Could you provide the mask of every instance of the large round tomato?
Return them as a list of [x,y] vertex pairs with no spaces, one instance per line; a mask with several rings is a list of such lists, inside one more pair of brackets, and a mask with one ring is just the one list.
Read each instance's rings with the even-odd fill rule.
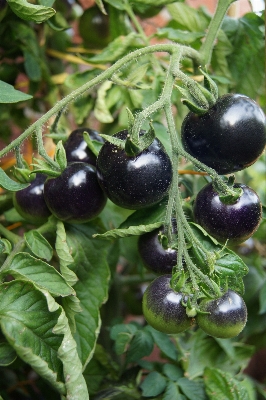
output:
[[47,178],[47,176],[43,174],[37,173],[35,179],[31,182],[29,186],[19,191],[14,192],[13,199],[14,206],[20,215],[28,221],[34,224],[38,225],[44,223],[51,214],[51,213],[46,204],[43,191],[44,189],[44,183]]
[[216,170],[218,174],[226,174],[241,170],[250,166],[257,160],[264,150],[266,143],[266,135],[265,116],[262,110],[257,103],[244,95],[236,94],[228,94],[219,98],[214,106],[206,113],[200,116],[192,112],[188,113],[183,122],[181,132],[182,142],[185,150],[191,155],[208,166]]
[[257,194],[249,187],[243,184],[235,184],[233,188],[242,188],[243,194],[232,204],[226,204],[221,201],[211,182],[202,188],[195,198],[193,209],[194,218],[195,222],[202,226],[211,236],[224,244],[228,239],[228,243],[240,243],[248,239],[256,230],[260,223],[262,212],[262,208],[260,200]]
[[44,197],[47,205],[51,212],[59,219],[66,222],[77,223],[81,223],[86,222],[96,217],[102,210],[106,203],[106,197],[97,181],[96,171],[94,166],[81,162],[73,162],[68,164],[66,168],[59,177],[47,179],[44,185]]
[[[170,159],[165,151],[161,142],[156,138],[150,146],[135,156],[129,156],[124,149],[109,142],[105,142],[101,149],[97,158],[97,174],[99,182],[107,196],[112,202],[121,207],[129,209],[138,209],[153,205],[160,201],[167,195],[170,185],[172,177],[172,167]],[[128,134],[128,130],[124,130],[114,135],[120,139],[126,139]]]

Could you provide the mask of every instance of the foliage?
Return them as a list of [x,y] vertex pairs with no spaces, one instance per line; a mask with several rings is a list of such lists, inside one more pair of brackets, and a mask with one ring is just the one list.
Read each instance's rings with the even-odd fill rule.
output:
[[[264,384],[250,377],[246,368],[255,353],[265,347],[266,283],[265,240],[266,234],[265,211],[259,228],[252,238],[240,245],[228,246],[219,243],[192,221],[192,205],[194,197],[204,185],[212,179],[222,195],[233,196],[229,181],[190,157],[182,149],[178,134],[188,106],[202,114],[217,100],[217,93],[241,93],[252,98],[265,109],[263,46],[263,15],[251,12],[239,18],[223,17],[232,0],[220,0],[214,19],[205,8],[195,10],[182,1],[162,0],[158,1],[97,0],[91,9],[84,10],[80,2],[64,0],[41,0],[35,3],[24,0],[1,0],[0,5],[1,64],[0,69],[0,116],[1,130],[0,209],[1,213],[0,266],[0,399],[110,399],[142,399],[151,397],[158,400],[215,399],[262,399],[266,397]],[[29,180],[33,167],[57,177],[67,164],[62,144],[74,129],[85,126],[101,131],[105,140],[116,140],[110,136],[124,129],[129,129],[130,140],[122,144],[124,148],[136,153],[148,147],[155,135],[163,144],[173,163],[173,183],[168,198],[154,206],[136,211],[120,208],[109,201],[99,217],[83,224],[64,223],[52,216],[42,225],[38,226],[20,216],[13,206],[12,193],[28,186],[13,169],[13,164]],[[237,338],[221,339],[208,336],[196,326],[177,335],[167,335],[146,324],[141,311],[141,299],[146,286],[157,276],[144,267],[137,248],[138,237],[163,225],[165,229],[163,239],[180,252],[177,264],[182,265],[184,255],[188,271],[173,270],[173,285],[184,287],[187,294],[196,284],[199,295],[196,302],[206,295],[215,295],[228,286],[242,295],[247,305],[249,322]],[[235,174],[237,181],[251,185],[265,205],[265,153],[254,165]],[[143,27],[150,23],[149,17],[161,15],[162,9],[170,16],[165,25],[147,36]],[[178,215],[179,233],[177,238],[169,231],[172,214]],[[90,146],[97,155],[100,145],[86,138]],[[144,140],[138,135],[141,128],[148,132]]]

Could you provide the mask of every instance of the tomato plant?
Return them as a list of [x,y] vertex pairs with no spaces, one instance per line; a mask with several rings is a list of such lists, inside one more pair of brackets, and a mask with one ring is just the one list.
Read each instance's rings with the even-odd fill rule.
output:
[[[33,2],[12,0],[0,4],[1,65],[0,74],[1,167],[0,173],[0,400],[26,399],[159,399],[217,400],[217,392],[221,398],[265,399],[265,378],[264,363],[266,314],[265,211],[265,116],[264,19],[262,13],[250,10],[243,15],[234,15],[234,0],[219,0],[212,15],[203,8],[195,9],[183,1],[161,0],[97,0],[86,9],[88,3],[64,0]],[[262,359],[262,366],[258,371],[257,357]]]

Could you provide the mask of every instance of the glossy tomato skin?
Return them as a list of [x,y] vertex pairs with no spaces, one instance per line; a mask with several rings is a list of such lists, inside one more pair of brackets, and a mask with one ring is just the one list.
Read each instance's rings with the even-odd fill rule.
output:
[[35,178],[28,187],[19,191],[15,192],[13,196],[13,202],[14,206],[20,215],[28,221],[34,224],[40,225],[40,224],[44,223],[51,214],[51,213],[46,204],[43,191],[44,189],[44,183],[48,176],[38,173]]
[[151,232],[148,232],[140,236],[138,240],[138,250],[142,260],[145,266],[152,271],[159,274],[171,274],[173,268],[177,263],[177,250],[170,248],[164,248],[162,244],[159,239],[159,235],[162,230],[163,229],[159,228]]
[[161,275],[149,284],[143,296],[143,314],[147,322],[154,328],[161,332],[169,334],[176,334],[184,331],[194,324],[194,320],[188,317],[186,313],[186,309],[182,304],[183,294],[174,291],[170,286],[171,275]]
[[234,188],[242,188],[243,193],[234,204],[225,204],[219,199],[219,195],[214,189],[211,183],[209,183],[200,190],[195,199],[193,209],[193,213],[195,222],[200,225],[213,237],[222,243],[229,239],[228,243],[240,243],[248,239],[256,230],[259,226],[262,214],[262,208],[260,200],[255,191],[243,184],[234,184]]
[[242,331],[246,324],[247,318],[247,309],[244,300],[235,292],[229,289],[224,295],[217,299],[209,300],[211,299],[206,299],[202,300],[199,306],[200,310],[208,314],[204,314],[198,313],[196,319],[199,327],[209,335],[219,338],[229,338],[237,336]]
[[85,140],[82,133],[87,132],[92,140],[95,140],[103,143],[104,141],[97,131],[89,128],[80,128],[71,132],[71,133],[65,143],[64,146],[66,152],[67,162],[78,162],[80,161],[96,166],[96,157],[94,153],[89,149]]
[[[97,158],[97,174],[99,182],[107,196],[112,202],[121,207],[129,209],[139,209],[154,205],[164,198],[167,194],[171,183],[172,175],[172,167],[170,159],[159,140],[155,139],[149,147],[136,156],[127,156],[125,150],[113,144],[106,142],[102,147]],[[126,129],[114,135],[120,139],[126,139],[128,132]]]
[[84,223],[96,217],[102,210],[106,203],[106,197],[99,185],[97,179],[96,171],[94,166],[81,162],[74,162],[68,164],[66,168],[59,177],[53,178],[49,178],[44,185],[44,195],[46,203],[52,214],[62,221],[73,223]]
[[266,143],[266,133],[265,116],[261,108],[251,99],[243,95],[235,94],[228,94],[219,98],[214,106],[206,113],[202,117],[190,111],[183,121],[181,132],[181,138],[184,149],[190,154],[206,165],[216,170],[218,174],[226,174],[241,170],[248,167],[254,163],[264,151]]

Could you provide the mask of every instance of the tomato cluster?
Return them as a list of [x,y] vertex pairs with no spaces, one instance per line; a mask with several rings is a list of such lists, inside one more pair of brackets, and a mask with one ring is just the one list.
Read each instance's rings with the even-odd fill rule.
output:
[[[188,292],[175,291],[172,286],[170,273],[177,262],[177,251],[173,248],[165,248],[160,237],[161,229],[142,235],[139,240],[139,252],[145,266],[154,272],[162,275],[156,278],[147,288],[143,297],[143,311],[146,321],[156,329],[162,332],[176,334],[184,331],[195,323],[209,335],[221,338],[228,338],[236,336],[244,329],[247,319],[247,310],[243,299],[239,294],[230,289],[226,289],[219,294],[208,297],[199,297],[197,303],[191,306]],[[181,132],[182,143],[186,152],[209,167],[214,169],[219,174],[227,174],[244,169],[253,164],[264,151],[266,142],[265,115],[259,106],[252,100],[245,96],[236,94],[228,94],[221,97],[210,110],[201,116],[190,111],[183,122]],[[238,198],[231,200],[221,195],[213,184],[209,183],[201,189],[194,200],[193,211],[194,221],[198,224],[211,236],[223,244],[238,244],[248,239],[256,230],[260,223],[262,212],[261,202],[257,194],[249,187],[243,184],[235,184],[229,188],[233,191],[239,190]]]
[[[32,223],[43,223],[51,213],[64,222],[83,223],[95,218],[104,208],[107,198],[120,207],[136,210],[155,205],[167,196],[172,180],[172,163],[161,142],[156,138],[144,150],[134,153],[126,151],[126,142],[130,134],[126,129],[116,133],[111,141],[104,141],[97,131],[87,128],[78,128],[71,133],[64,145],[68,165],[59,176],[51,178],[38,173],[28,188],[15,193],[14,204],[18,212]],[[163,227],[140,236],[138,243],[139,254],[147,268],[160,275],[147,288],[143,297],[143,313],[148,323],[160,331],[171,334],[176,334],[184,331],[196,323],[208,334],[216,337],[229,338],[238,335],[246,325],[247,313],[245,304],[241,296],[229,288],[223,290],[213,297],[200,296],[195,303],[192,295],[186,290],[175,291],[172,286],[172,269],[177,266],[178,253],[176,249],[169,246]],[[182,127],[182,141],[185,151],[199,161],[216,170],[217,174],[226,174],[241,170],[254,163],[263,152],[266,142],[265,117],[259,106],[246,96],[229,94],[222,97],[203,115],[199,116],[190,112],[184,120]],[[198,224],[211,236],[223,244],[240,243],[249,238],[257,229],[261,219],[262,207],[258,196],[251,188],[243,184],[231,184],[231,191],[238,191],[239,195],[228,200],[228,196],[222,196],[214,183],[209,183],[202,188],[194,199],[193,210],[194,221]],[[88,133],[91,141],[98,141],[102,146],[97,157],[85,140],[84,132]],[[176,220],[172,220],[172,234],[177,235]],[[140,139],[145,134],[141,130]]]
[[84,131],[88,133],[92,141],[95,140],[103,143],[103,140],[97,131],[86,128],[81,128],[73,131],[69,136],[65,144],[65,149],[67,161],[67,166],[59,176],[55,177],[49,177],[39,173],[26,189],[16,192],[14,196],[14,205],[18,212],[28,221],[37,224],[44,223],[48,216],[52,214],[62,221],[73,223],[83,223],[94,219],[103,209],[106,203],[107,199],[98,182],[96,171],[96,155],[89,149],[83,136]]
[[[171,161],[160,141],[156,139],[144,150],[139,152],[136,156],[128,155],[123,147],[116,146],[103,140],[98,132],[89,128],[78,128],[71,133],[64,145],[67,162],[67,166],[59,176],[49,177],[39,174],[26,189],[17,192],[14,196],[14,205],[19,213],[30,222],[37,223],[43,223],[51,213],[61,220],[70,223],[83,223],[94,219],[103,209],[108,198],[116,204],[122,207],[132,209],[138,209],[153,205],[166,196],[171,183],[172,175],[172,168]],[[98,156],[88,147],[84,137],[85,133],[89,134],[90,140],[99,142],[103,145]],[[123,130],[114,136],[125,141],[128,135],[128,130]]]

